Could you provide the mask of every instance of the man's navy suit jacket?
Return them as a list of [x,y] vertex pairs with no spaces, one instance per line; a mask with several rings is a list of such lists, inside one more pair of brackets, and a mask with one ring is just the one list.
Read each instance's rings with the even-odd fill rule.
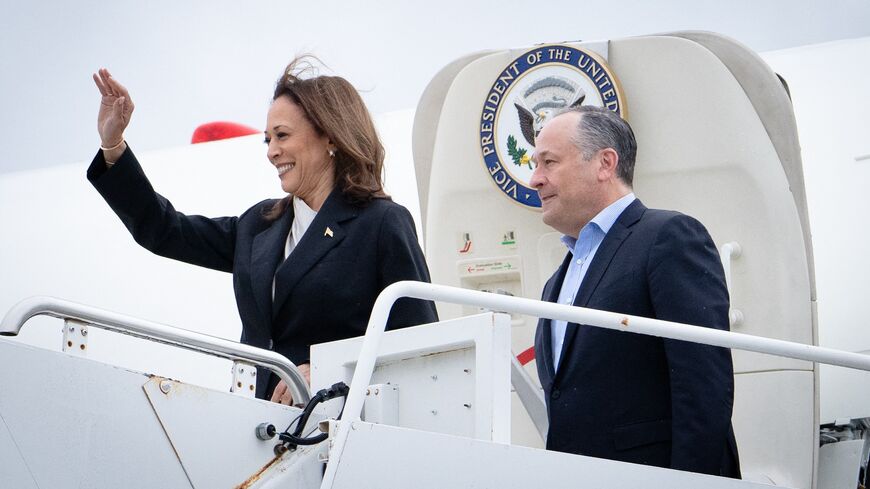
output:
[[[554,369],[550,320],[540,319],[535,338],[536,367],[545,392],[550,422],[547,449],[596,457],[739,478],[737,450],[731,426],[733,395],[733,367],[729,349],[568,323],[559,367]],[[619,217],[601,243],[582,282],[573,305],[725,330],[729,330],[729,299],[721,264],[715,245],[703,225],[692,218],[676,212],[648,209],[637,199]],[[556,303],[570,258],[570,254],[545,286],[542,299]]]
[[[418,243],[412,217],[405,208],[386,199],[376,199],[364,206],[348,203],[338,189],[332,192],[287,260],[283,256],[286,241],[293,219],[292,204],[276,221],[267,220],[264,215],[278,200],[265,200],[237,217],[210,218],[185,215],[175,210],[170,202],[155,192],[129,147],[116,164],[107,171],[101,150],[88,169],[88,178],[119,217],[139,244],[158,255],[213,269],[232,273],[235,296],[242,324],[241,343],[276,351],[298,364],[308,362],[310,345],[364,334],[375,299],[386,286],[400,280],[430,281],[428,269]],[[387,325],[390,329],[438,321],[433,302],[405,298],[398,301],[393,308]],[[277,382],[277,376],[258,375],[257,397],[265,397]],[[272,297],[273,277],[275,289]]]

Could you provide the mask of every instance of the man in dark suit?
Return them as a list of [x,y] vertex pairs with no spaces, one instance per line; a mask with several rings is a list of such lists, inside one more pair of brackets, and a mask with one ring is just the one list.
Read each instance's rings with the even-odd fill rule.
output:
[[[569,250],[562,264],[545,285],[543,300],[725,330],[729,329],[729,298],[717,249],[701,222],[677,212],[646,208],[631,192],[636,143],[631,127],[615,113],[598,107],[584,106],[556,116],[542,130],[536,140],[535,167],[531,182],[541,196],[543,221],[564,235],[562,239]],[[557,321],[540,319],[535,338],[537,368],[547,402],[549,422],[547,449],[603,458],[731,477],[740,478],[737,449],[731,425],[733,398],[733,368],[729,349]]]

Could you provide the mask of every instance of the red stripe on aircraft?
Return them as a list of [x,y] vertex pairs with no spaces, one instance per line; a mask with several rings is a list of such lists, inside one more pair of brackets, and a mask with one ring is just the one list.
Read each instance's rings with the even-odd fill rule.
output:
[[522,352],[518,356],[517,354],[517,359],[521,365],[525,365],[535,359],[535,354],[534,347],[532,346]]
[[196,128],[191,139],[192,144],[207,142],[255,134],[261,131],[242,124],[231,122],[218,121],[202,124]]

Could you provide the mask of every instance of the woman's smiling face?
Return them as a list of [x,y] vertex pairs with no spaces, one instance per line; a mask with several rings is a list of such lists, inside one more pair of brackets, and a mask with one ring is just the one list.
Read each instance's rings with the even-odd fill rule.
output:
[[302,199],[314,210],[318,210],[334,187],[334,165],[329,151],[335,149],[326,135],[320,134],[307,118],[303,110],[287,96],[281,96],[274,100],[268,112],[265,133],[265,141],[268,146],[267,156],[272,165],[276,167],[284,191]]

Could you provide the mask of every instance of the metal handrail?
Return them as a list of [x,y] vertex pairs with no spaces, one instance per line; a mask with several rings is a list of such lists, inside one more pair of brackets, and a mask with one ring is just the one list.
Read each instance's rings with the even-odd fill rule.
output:
[[307,403],[311,397],[309,388],[295,364],[285,357],[275,352],[188,330],[149,321],[53,297],[43,296],[35,296],[23,300],[11,308],[0,323],[0,336],[16,336],[27,321],[36,316],[49,316],[66,320],[71,319],[81,321],[99,328],[115,332],[235,361],[241,361],[269,369],[286,383],[296,403]]
[[383,290],[375,302],[353,375],[341,422],[337,427],[321,489],[331,488],[352,424],[359,420],[365,397],[365,391],[370,382],[377,357],[377,353],[390,311],[396,300],[405,297],[482,307],[497,311],[521,314],[611,329],[767,354],[870,371],[870,357],[855,353],[691,325],[516,297],[419,282],[403,281],[394,283]]
[[543,390],[534,383],[515,355],[511,355],[511,382],[517,395],[532,421],[542,440],[546,440],[549,427],[549,423],[546,406],[546,402],[543,396]]
[[[739,243],[732,241],[722,245],[719,250],[721,260],[725,274],[726,285],[729,297],[735,297],[732,278],[732,264],[733,260],[739,258],[742,254],[742,248]],[[741,326],[744,320],[743,314],[741,310],[731,307],[729,310],[729,323],[732,328]]]

